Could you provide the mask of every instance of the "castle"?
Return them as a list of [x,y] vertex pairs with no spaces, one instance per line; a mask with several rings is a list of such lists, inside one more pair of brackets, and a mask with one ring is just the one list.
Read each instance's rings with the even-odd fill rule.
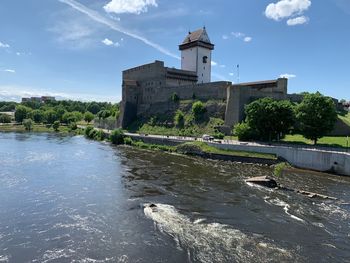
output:
[[181,53],[181,69],[171,68],[165,67],[163,61],[157,61],[123,71],[122,76],[123,80],[122,85],[122,98],[120,116],[118,120],[118,126],[123,128],[127,127],[141,116],[163,113],[168,111],[173,108],[174,103],[171,99],[172,95],[176,93],[181,100],[195,99],[202,100],[220,100],[226,102],[225,121],[226,130],[231,130],[232,126],[244,119],[244,106],[254,100],[264,97],[271,97],[277,99],[287,99],[287,79],[281,78],[274,80],[235,84],[228,81],[211,82],[212,52],[215,46],[211,43],[205,27],[194,32],[190,32],[179,46]]

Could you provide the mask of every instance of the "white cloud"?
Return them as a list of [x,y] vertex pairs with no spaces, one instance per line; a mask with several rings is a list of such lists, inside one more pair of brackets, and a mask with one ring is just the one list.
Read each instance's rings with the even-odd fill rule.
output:
[[115,43],[107,38],[105,38],[105,39],[101,41],[101,42],[107,46],[110,46],[114,44]]
[[224,40],[226,40],[230,38],[226,35],[223,35],[222,38]]
[[224,68],[226,68],[226,65],[219,65],[219,67]]
[[232,73],[229,73],[230,76],[234,76],[234,73],[230,72]]
[[211,61],[211,65],[213,66],[217,66],[219,64],[217,62],[213,61]]
[[292,18],[287,20],[287,25],[290,26],[300,25],[308,22],[309,18],[308,20],[308,17],[304,16],[298,16],[300,17]]
[[143,13],[148,11],[148,7],[151,6],[156,7],[158,6],[156,0],[111,0],[109,3],[104,6],[105,11],[109,13],[114,13],[118,14],[127,13],[138,14]]
[[[120,45],[120,43],[118,42],[114,42],[111,40],[107,38],[105,38],[105,39],[101,41],[101,42],[107,46],[112,46],[119,47]],[[123,38],[120,40],[123,41]]]
[[16,73],[16,71],[12,69],[6,69],[2,71],[5,71],[3,72],[12,73]]
[[287,74],[282,74],[278,77],[282,78],[286,78],[288,79],[292,78],[296,78],[296,75],[295,74],[291,74],[285,73]]
[[10,45],[2,42],[0,40],[0,48],[10,48]]
[[245,34],[240,32],[231,32],[231,36],[232,35],[237,38],[241,38],[245,36]]
[[120,97],[96,94],[71,93],[57,92],[53,92],[49,90],[45,89],[41,89],[23,86],[8,85],[10,86],[4,85],[6,86],[0,86],[0,101],[21,101],[21,97],[44,96],[53,96],[60,100],[66,99],[86,101],[90,101],[113,102],[120,102]]
[[245,37],[244,40],[244,42],[251,42],[252,41],[252,37]]
[[58,0],[61,2],[66,4],[70,6],[76,10],[86,15],[93,20],[108,27],[113,30],[124,34],[128,36],[141,41],[145,44],[155,49],[164,54],[169,56],[180,60],[180,57],[178,55],[174,54],[165,48],[151,41],[144,37],[134,33],[129,30],[122,27],[114,21],[110,19],[103,16],[97,12],[85,6],[74,0]]
[[266,8],[265,13],[266,17],[267,17],[276,21],[278,21],[282,19],[291,17],[297,15],[299,15],[306,11],[311,5],[311,0],[281,0],[276,3],[270,3]]

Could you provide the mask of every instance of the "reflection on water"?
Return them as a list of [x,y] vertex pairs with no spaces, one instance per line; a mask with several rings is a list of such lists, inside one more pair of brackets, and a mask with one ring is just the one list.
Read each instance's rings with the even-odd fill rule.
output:
[[[116,148],[104,143],[89,141],[81,137],[59,136],[52,134],[5,133],[0,136],[0,262],[303,262],[346,262],[350,257],[350,206],[342,203],[350,203],[350,178],[298,172],[284,174],[278,180],[289,187],[322,193],[339,198],[342,202],[309,199],[292,192],[275,191],[247,185],[243,179],[250,176],[269,175],[273,172],[270,167],[245,164],[211,161],[158,152],[144,151],[123,147]],[[157,209],[148,207],[148,203],[157,203]]]

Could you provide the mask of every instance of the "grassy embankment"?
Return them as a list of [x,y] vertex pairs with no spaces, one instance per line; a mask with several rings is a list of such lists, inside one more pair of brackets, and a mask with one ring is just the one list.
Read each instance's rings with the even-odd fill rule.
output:
[[[63,133],[67,133],[81,134],[81,132],[79,129],[75,130],[71,130],[68,126],[60,126],[57,132],[51,127],[47,126],[43,124],[35,124],[30,131],[31,132],[46,133],[50,132]],[[25,129],[24,125],[16,125],[10,124],[6,124],[4,125],[0,125],[0,132],[29,132]]]

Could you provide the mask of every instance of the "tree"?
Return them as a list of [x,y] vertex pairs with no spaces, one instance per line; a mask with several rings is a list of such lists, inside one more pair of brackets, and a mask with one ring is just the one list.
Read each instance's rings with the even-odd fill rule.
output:
[[66,124],[75,123],[77,122],[76,115],[74,113],[70,112],[65,112],[62,117],[62,122]]
[[258,138],[255,132],[246,122],[241,122],[243,123],[239,123],[234,126],[233,133],[236,137],[237,136],[239,141],[247,141]]
[[337,119],[336,107],[332,99],[324,96],[318,92],[314,94],[306,94],[302,102],[297,106],[296,113],[297,120],[300,127],[301,134],[306,138],[313,140],[314,144],[317,144],[318,139],[321,138],[333,130]]
[[196,120],[199,120],[205,112],[206,110],[203,103],[200,101],[196,101],[192,106],[192,111]]
[[25,130],[30,131],[32,129],[33,123],[31,119],[24,119],[23,122],[23,124],[25,128]]
[[62,121],[62,118],[64,114],[66,111],[64,107],[65,106],[59,105],[57,106],[55,106],[54,109],[59,120]]
[[55,111],[51,109],[52,110],[48,110],[44,112],[44,117],[46,121],[48,124],[52,124],[59,119],[57,114],[56,111]]
[[11,123],[11,116],[7,114],[0,114],[0,123]]
[[44,113],[40,110],[36,110],[38,109],[34,110],[28,114],[28,117],[34,121],[36,123],[41,123],[43,121],[44,117]]
[[86,111],[88,112],[85,112],[84,116],[84,120],[89,123],[94,119],[94,114],[90,113],[92,112]]
[[52,126],[55,131],[57,132],[59,130],[60,122],[59,121],[55,121],[53,124],[53,126]]
[[185,122],[184,118],[184,114],[181,110],[177,110],[174,118],[175,125],[179,128],[183,128],[184,126],[184,122]]
[[97,113],[97,118],[98,116],[99,120],[109,118],[107,117],[111,116],[111,112],[108,110],[102,110]]
[[101,109],[101,107],[95,102],[93,102],[89,104],[87,108],[87,111],[91,112],[93,114],[97,114]]
[[15,121],[20,123],[24,122],[22,121],[27,118],[27,114],[31,111],[31,109],[27,107],[22,105],[18,105],[16,108],[15,115]]
[[84,117],[82,113],[78,111],[74,111],[73,110],[72,115],[73,113],[76,119],[76,121],[80,121],[83,120],[83,116]]
[[254,132],[250,134],[256,134],[258,138],[254,138],[252,139],[269,140],[279,140],[286,134],[290,131],[293,126],[295,121],[294,112],[292,104],[288,101],[278,101],[271,98],[263,98],[253,102],[249,104],[245,107],[246,119],[246,123]]

